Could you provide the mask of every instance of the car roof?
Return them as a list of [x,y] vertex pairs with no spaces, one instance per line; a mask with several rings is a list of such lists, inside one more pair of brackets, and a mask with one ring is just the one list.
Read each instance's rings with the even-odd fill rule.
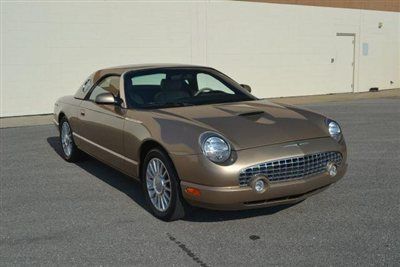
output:
[[98,80],[104,76],[113,74],[120,75],[128,71],[145,70],[153,69],[166,68],[208,68],[210,67],[196,65],[182,64],[172,64],[162,63],[158,63],[156,64],[144,64],[128,65],[112,67],[101,69],[97,71],[92,74],[93,83],[97,82]]

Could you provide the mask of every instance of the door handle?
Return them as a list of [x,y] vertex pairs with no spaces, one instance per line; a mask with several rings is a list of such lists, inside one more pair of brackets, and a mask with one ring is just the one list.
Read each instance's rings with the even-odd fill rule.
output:
[[85,111],[83,110],[80,111],[81,116],[85,116]]

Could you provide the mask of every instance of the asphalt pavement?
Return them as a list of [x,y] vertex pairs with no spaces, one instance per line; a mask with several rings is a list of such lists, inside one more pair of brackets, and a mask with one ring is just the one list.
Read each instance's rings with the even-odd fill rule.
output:
[[226,212],[197,209],[185,219],[168,223],[157,220],[144,208],[144,198],[138,183],[94,159],[89,158],[77,164],[65,162],[61,157],[55,127],[50,125],[0,129],[1,161],[1,173],[0,266],[19,265],[161,265],[193,266],[294,265],[376,265],[395,266],[400,264],[400,98],[388,99],[375,99],[306,105],[306,107],[334,118],[342,125],[348,147],[348,172],[343,179],[323,192],[296,205],[238,212]]

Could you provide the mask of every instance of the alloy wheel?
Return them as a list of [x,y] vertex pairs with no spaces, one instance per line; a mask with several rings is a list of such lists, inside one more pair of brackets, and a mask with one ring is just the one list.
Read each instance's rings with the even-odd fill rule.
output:
[[62,147],[64,152],[67,157],[70,157],[72,152],[73,146],[72,136],[71,129],[67,121],[62,124],[61,131],[61,141]]
[[153,158],[148,162],[146,172],[146,180],[147,190],[151,201],[153,205],[158,211],[165,212],[169,208],[171,200],[171,183],[170,179],[169,174],[164,164],[161,160],[157,158]]

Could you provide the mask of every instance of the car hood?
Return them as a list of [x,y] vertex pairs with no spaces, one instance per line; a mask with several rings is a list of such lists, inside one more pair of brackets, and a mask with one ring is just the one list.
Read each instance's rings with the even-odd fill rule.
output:
[[324,121],[325,117],[319,114],[306,110],[295,107],[281,105],[272,103],[267,100],[258,100],[236,103],[228,103],[204,105],[153,110],[153,112],[173,120],[174,118],[196,125],[204,131],[214,131],[219,133],[228,139],[236,150],[246,149],[248,148],[300,140],[324,137],[329,136]]

